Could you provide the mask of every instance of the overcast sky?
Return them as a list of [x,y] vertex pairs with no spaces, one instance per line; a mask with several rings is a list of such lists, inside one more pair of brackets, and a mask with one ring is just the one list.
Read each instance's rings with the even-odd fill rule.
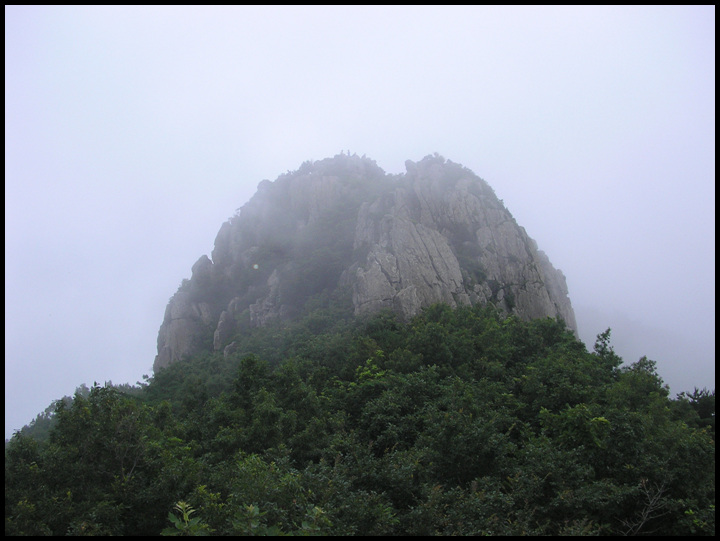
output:
[[591,349],[595,336],[610,326],[616,351],[629,363],[647,354],[673,392],[715,386],[715,7],[5,7],[5,437],[82,383],[134,383],[150,372],[166,304],[199,256],[210,253],[220,226],[253,195],[259,182],[346,150],[372,158],[388,173],[404,173],[404,163],[436,152],[484,177],[517,220],[566,276],[581,335]]

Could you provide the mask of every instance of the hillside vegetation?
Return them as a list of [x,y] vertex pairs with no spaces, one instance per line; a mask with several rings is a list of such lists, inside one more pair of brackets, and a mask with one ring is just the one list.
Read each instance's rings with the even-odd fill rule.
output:
[[17,433],[5,450],[5,535],[191,535],[195,534],[460,535],[714,535],[714,391],[697,391],[671,399],[652,361],[644,358],[626,367],[610,347],[610,330],[600,335],[592,353],[560,321],[547,318],[526,322],[497,314],[494,308],[432,306],[406,324],[387,312],[361,320],[343,317],[346,312],[329,303],[290,325],[269,325],[247,333],[233,356],[205,353],[167,367],[141,387],[127,390],[97,385],[67,401],[59,401],[46,439]]

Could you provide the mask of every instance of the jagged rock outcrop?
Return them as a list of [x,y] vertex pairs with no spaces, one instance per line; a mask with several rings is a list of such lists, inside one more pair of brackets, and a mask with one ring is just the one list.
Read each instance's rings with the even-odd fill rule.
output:
[[203,349],[230,352],[234,335],[246,328],[298,316],[308,300],[328,291],[345,292],[356,315],[388,308],[407,320],[429,304],[443,302],[452,306],[492,302],[503,310],[526,319],[559,315],[574,332],[576,324],[564,277],[513,218],[486,183],[469,170],[435,154],[416,163],[407,161],[405,175],[386,175],[371,159],[342,155],[317,162],[305,162],[298,171],[282,175],[274,182],[262,181],[255,196],[231,219],[220,227],[211,259],[203,255],[192,268],[192,279],[185,281],[170,301],[158,337],[158,353],[154,366],[155,370]]

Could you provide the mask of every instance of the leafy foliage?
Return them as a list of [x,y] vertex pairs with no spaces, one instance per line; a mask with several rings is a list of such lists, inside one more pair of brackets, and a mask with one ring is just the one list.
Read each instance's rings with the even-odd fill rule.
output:
[[514,317],[503,318],[491,307],[431,307],[405,325],[388,312],[354,322],[336,316],[321,302],[306,317],[290,325],[266,327],[243,336],[235,356],[203,354],[163,369],[143,387],[130,389],[96,385],[57,405],[45,440],[18,432],[5,450],[5,535],[559,535],[620,535],[627,534],[714,535],[714,391],[696,390],[671,400],[653,361],[643,358],[625,367],[611,348],[609,330],[601,334],[591,353],[558,321],[544,318],[525,323]]

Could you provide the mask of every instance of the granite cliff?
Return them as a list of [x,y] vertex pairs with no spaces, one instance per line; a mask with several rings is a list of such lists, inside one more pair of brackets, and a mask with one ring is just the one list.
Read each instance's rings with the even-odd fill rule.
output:
[[356,316],[390,308],[406,320],[430,304],[442,302],[452,306],[491,302],[504,311],[525,319],[560,316],[571,330],[578,332],[563,273],[556,269],[498,199],[488,184],[469,170],[436,154],[416,162],[406,161],[406,174],[388,175],[368,158],[341,154],[318,162],[306,162],[296,171],[286,173],[273,182],[262,180],[254,197],[220,228],[210,259],[205,254],[192,266],[192,274],[169,301],[158,336],[158,353],[153,367],[156,371],[186,356],[204,350],[229,351],[233,337],[244,329],[278,320],[288,320],[302,314],[308,302],[330,296],[345,298]]

